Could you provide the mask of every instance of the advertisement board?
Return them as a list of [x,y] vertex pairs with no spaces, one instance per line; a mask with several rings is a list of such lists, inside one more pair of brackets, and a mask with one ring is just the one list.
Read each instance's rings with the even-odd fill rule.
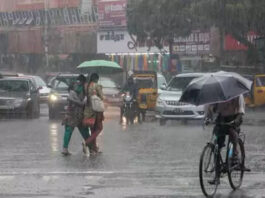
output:
[[[230,35],[226,35],[225,40],[225,50],[232,51],[244,51],[248,50],[248,47],[242,43],[240,42]],[[254,44],[254,40],[260,37],[254,32],[249,32],[246,37],[249,42],[253,44]]]
[[5,12],[20,11],[37,10],[41,10],[45,8],[45,3],[46,1],[46,6],[50,9],[55,8],[76,7],[80,6],[81,0],[69,0],[65,1],[61,0],[1,0],[0,7],[0,12]]
[[177,54],[184,55],[199,55],[206,54],[210,52],[210,43],[211,39],[210,32],[193,31],[188,37],[179,37],[174,39],[173,52]]
[[160,51],[159,49],[155,47],[151,47],[150,49],[144,44],[139,45],[141,44],[136,43],[136,39],[133,37],[131,37],[127,31],[120,31],[116,30],[118,31],[101,31],[97,32],[97,52],[100,53],[146,53],[150,52],[151,53],[159,53]]
[[126,27],[127,22],[126,19],[126,10],[127,0],[98,0],[97,4],[98,8],[98,13],[99,27],[101,28],[105,28],[112,27],[110,28],[121,27]]

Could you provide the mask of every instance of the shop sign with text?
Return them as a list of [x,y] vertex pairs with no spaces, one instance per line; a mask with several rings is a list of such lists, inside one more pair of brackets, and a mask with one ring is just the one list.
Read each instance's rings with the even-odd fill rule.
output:
[[211,38],[210,36],[210,32],[206,32],[194,31],[187,37],[179,37],[174,39],[173,51],[178,54],[189,55],[197,55],[206,54],[210,52],[210,42]]
[[97,6],[98,4],[98,15],[99,25],[101,28],[114,27],[126,27],[127,23],[126,18],[126,10],[127,0],[99,0]]
[[130,34],[126,31],[99,31],[97,34],[97,52],[100,53],[149,53],[147,52],[154,53],[159,53],[160,51],[159,49],[155,47],[151,47],[151,48],[147,47],[147,43],[143,43],[139,44],[134,36],[130,36]]

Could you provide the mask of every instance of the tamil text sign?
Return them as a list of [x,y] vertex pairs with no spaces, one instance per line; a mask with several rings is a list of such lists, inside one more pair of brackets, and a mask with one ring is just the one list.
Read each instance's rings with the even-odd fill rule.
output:
[[210,36],[210,32],[206,32],[194,31],[187,37],[179,37],[174,39],[173,51],[178,54],[189,55],[197,55],[206,54],[210,52],[210,40],[211,40]]
[[127,22],[126,19],[126,10],[127,0],[99,0],[98,3],[98,15],[99,25],[101,28],[105,28],[109,27],[113,28],[114,27],[126,27]]

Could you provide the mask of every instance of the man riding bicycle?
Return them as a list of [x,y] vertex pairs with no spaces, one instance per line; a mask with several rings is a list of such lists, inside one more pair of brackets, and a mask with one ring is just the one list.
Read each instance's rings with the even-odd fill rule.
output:
[[[235,164],[238,163],[238,147],[237,147],[239,139],[240,125],[241,125],[243,120],[243,116],[245,113],[245,104],[244,100],[243,95],[240,95],[240,96],[226,102],[220,103],[215,104],[206,106],[206,124],[208,124],[210,119],[211,121],[213,118],[213,114],[217,113],[216,124],[213,131],[215,135],[217,138],[217,143],[220,150],[223,146],[224,148],[225,137],[226,135],[230,135],[229,136],[234,148],[235,148],[233,154],[233,160]],[[219,183],[220,173],[221,173],[219,159],[217,159],[216,174],[215,178],[212,180],[207,182],[211,183],[209,184],[214,184]],[[226,125],[224,125],[218,123],[230,123]]]

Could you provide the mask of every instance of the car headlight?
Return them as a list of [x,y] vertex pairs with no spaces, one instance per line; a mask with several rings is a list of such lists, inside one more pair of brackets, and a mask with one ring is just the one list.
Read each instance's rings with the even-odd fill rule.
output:
[[164,105],[163,101],[159,98],[158,98],[156,103],[159,107],[160,106]]
[[13,103],[14,106],[17,107],[21,106],[24,100],[22,99],[15,99]]
[[58,96],[54,94],[51,94],[49,97],[50,101],[55,102],[58,100]]

